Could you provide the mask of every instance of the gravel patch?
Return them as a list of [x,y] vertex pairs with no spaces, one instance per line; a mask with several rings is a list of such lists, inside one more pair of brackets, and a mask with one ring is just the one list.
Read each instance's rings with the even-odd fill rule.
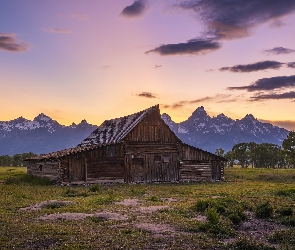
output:
[[64,201],[52,200],[48,200],[50,201],[39,202],[41,203],[34,204],[30,206],[18,209],[21,211],[35,211],[40,210],[46,208],[57,208],[62,207],[73,203],[75,202],[69,201]]
[[147,231],[154,234],[162,234],[168,232],[175,232],[176,230],[172,226],[164,224],[160,224],[146,223],[139,223],[134,225],[134,227],[135,227],[142,230]]
[[140,207],[138,210],[139,212],[144,213],[153,213],[161,210],[170,209],[170,207],[168,206],[149,206],[145,207]]
[[125,199],[119,202],[115,202],[115,204],[127,206],[135,206],[141,203],[140,200],[136,199]]

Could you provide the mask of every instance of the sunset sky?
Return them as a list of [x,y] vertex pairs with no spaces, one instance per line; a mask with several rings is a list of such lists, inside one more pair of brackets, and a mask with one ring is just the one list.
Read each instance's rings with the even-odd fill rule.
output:
[[90,123],[100,125],[104,120],[128,115],[159,103],[162,113],[168,113],[176,123],[187,119],[197,107],[203,106],[211,117],[223,113],[233,119],[241,119],[247,114],[252,114],[261,121],[268,122],[295,131],[295,0],[161,0],[45,0],[41,1],[33,0],[2,0],[0,11],[1,20],[0,25],[0,121],[7,121],[22,116],[31,120],[40,113],[44,113],[62,124],[78,123],[84,118]]

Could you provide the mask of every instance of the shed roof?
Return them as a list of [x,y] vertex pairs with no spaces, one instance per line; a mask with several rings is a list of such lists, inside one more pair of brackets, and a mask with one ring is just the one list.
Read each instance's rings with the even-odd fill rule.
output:
[[159,105],[156,105],[142,111],[126,116],[105,121],[85,139],[77,146],[80,147],[89,146],[93,145],[108,144],[118,143],[122,141],[135,126],[154,110],[159,109]]

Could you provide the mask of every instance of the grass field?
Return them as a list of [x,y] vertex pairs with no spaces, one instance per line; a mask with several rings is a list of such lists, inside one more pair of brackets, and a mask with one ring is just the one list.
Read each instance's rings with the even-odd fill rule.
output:
[[44,180],[27,176],[25,168],[16,168],[0,167],[0,249],[255,249],[295,249],[295,169],[252,169],[226,168],[225,173],[226,180],[219,183],[143,184],[124,184],[81,186],[55,186]]

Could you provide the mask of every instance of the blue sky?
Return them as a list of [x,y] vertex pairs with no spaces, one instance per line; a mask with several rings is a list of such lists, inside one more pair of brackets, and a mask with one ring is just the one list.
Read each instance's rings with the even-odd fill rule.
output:
[[22,116],[30,120],[42,112],[63,124],[77,123],[83,119],[98,125],[107,119],[123,116],[142,110],[156,104],[160,104],[161,112],[167,113],[177,122],[187,119],[197,107],[204,106],[209,115],[214,116],[222,113],[234,119],[239,119],[250,113],[262,121],[268,121],[291,130],[295,130],[295,59],[295,0],[226,0],[182,0],[176,1],[136,0],[102,0],[68,1],[64,0],[24,1],[10,0],[1,2],[0,43],[0,96],[2,104],[0,108],[0,120],[4,121]]

